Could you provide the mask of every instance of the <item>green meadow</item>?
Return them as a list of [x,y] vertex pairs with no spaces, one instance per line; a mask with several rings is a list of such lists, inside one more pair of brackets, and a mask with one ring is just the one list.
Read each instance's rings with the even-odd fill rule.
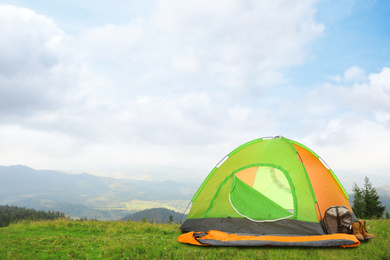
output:
[[180,231],[174,232],[177,224],[164,224],[133,222],[95,221],[74,221],[67,219],[48,221],[26,221],[14,223],[7,227],[0,229],[0,259],[344,259],[390,259],[390,219],[368,220],[368,230],[376,236],[373,240],[361,243],[357,248],[312,248],[292,247],[217,247],[197,246],[182,244],[176,241],[177,236],[180,235]]

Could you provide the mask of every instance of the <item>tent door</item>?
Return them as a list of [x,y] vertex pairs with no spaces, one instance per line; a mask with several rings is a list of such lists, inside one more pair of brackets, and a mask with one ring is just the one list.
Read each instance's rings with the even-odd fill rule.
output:
[[291,218],[294,214],[294,190],[289,179],[287,174],[283,169],[270,166],[260,165],[262,166],[253,166],[240,170],[234,174],[232,187],[229,196],[230,202],[237,213],[253,221],[272,221],[287,218]]

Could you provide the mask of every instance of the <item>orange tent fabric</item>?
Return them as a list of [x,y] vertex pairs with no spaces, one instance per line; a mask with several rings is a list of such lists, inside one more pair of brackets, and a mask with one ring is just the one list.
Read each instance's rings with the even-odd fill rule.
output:
[[293,144],[304,164],[310,180],[312,186],[321,212],[318,215],[318,220],[321,221],[321,216],[323,217],[325,213],[326,209],[332,206],[339,205],[345,205],[352,212],[348,199],[345,195],[344,192],[337,183],[334,177],[321,161],[306,149],[298,145]]

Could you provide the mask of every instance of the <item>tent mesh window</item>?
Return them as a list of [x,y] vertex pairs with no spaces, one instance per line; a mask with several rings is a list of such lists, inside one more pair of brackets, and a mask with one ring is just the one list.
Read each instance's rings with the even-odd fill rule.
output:
[[238,172],[234,175],[234,179],[231,190],[229,194],[230,202],[234,209],[241,215],[253,221],[270,221],[292,217],[294,212],[294,206],[292,190],[288,180],[283,172],[279,169],[267,166],[259,166],[255,167],[249,167]]

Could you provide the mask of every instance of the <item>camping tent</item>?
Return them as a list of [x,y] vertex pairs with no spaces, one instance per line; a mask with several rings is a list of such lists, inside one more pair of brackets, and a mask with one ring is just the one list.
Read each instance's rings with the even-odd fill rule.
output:
[[[240,146],[227,155],[210,173],[204,181],[192,199],[192,206],[187,218],[179,229],[189,233],[181,235],[178,241],[196,244],[227,245],[273,245],[344,246],[359,245],[354,236],[342,234],[342,238],[325,234],[321,222],[326,210],[332,206],[345,206],[352,212],[348,199],[348,195],[333,172],[323,161],[320,157],[311,150],[298,142],[279,136],[271,138],[262,138],[251,141]],[[210,239],[218,232],[217,237],[239,235],[238,239],[224,238],[224,243],[219,239]],[[275,234],[278,239],[270,237]],[[298,237],[306,242],[298,241]],[[275,240],[288,239],[281,242]],[[304,240],[308,237],[309,241]]]

